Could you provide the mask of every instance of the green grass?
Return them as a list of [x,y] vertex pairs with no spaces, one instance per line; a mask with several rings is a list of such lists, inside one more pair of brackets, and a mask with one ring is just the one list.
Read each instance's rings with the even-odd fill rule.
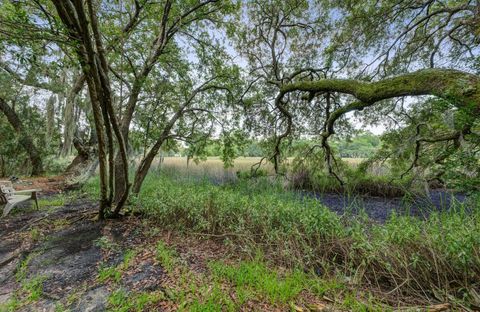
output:
[[26,295],[26,299],[29,301],[36,301],[40,299],[43,292],[43,283],[45,279],[45,277],[41,276],[37,276],[28,280],[24,280],[22,283],[22,291],[24,291]]
[[5,302],[0,304],[0,312],[12,312],[17,311],[20,307],[22,303],[21,302],[17,297],[18,296],[14,295]]
[[122,289],[118,289],[113,291],[108,298],[108,311],[122,312],[126,312],[131,311],[140,312],[145,311],[146,307],[154,304],[164,298],[163,293],[159,292],[153,292],[149,293],[145,292],[135,292],[131,293],[126,291]]
[[46,207],[57,207],[64,206],[67,200],[67,198],[63,195],[57,195],[49,197],[38,199],[39,208],[43,209]]
[[0,304],[0,312],[11,312],[16,311],[26,304],[30,302],[36,301],[40,299],[43,293],[43,283],[45,280],[45,276],[37,275],[39,276],[28,277],[28,266],[30,262],[36,255],[35,253],[31,253],[21,261],[18,265],[16,269],[15,275],[16,281],[21,285],[20,289],[15,290],[12,296],[5,302]]
[[[315,199],[299,197],[296,193],[284,190],[280,184],[266,179],[244,180],[237,183],[217,186],[203,180],[192,181],[178,180],[159,174],[149,174],[146,179],[142,191],[133,202],[133,209],[154,220],[162,229],[222,238],[226,246],[232,246],[246,255],[254,256],[260,250],[269,261],[286,267],[311,269],[318,268],[324,276],[343,276],[354,288],[379,284],[386,292],[391,291],[427,299],[434,293],[446,294],[441,300],[456,298],[465,304],[476,303],[475,291],[480,285],[480,201],[473,201],[468,204],[457,204],[453,210],[432,213],[427,220],[420,220],[414,217],[393,215],[385,224],[376,224],[362,218],[354,220],[343,219],[325,207]],[[169,261],[170,255],[160,247],[157,254],[168,269],[175,265]],[[288,298],[289,292],[278,288],[271,298]],[[85,188],[94,194],[99,191],[93,179]],[[293,279],[291,289],[297,289]]]
[[98,275],[98,280],[100,283],[104,283],[110,280],[111,280],[116,283],[120,282],[122,275],[120,270],[115,267],[100,267]]
[[223,262],[214,262],[210,263],[210,269],[214,277],[226,280],[234,285],[239,293],[244,294],[242,297],[248,297],[248,293],[253,293],[258,294],[265,298],[272,304],[279,303],[288,303],[297,297],[302,290],[307,289],[319,282],[313,279],[308,278],[304,272],[297,270],[281,275],[277,272],[270,269],[261,261],[258,260],[241,262],[237,265],[228,265]]
[[213,286],[208,287],[208,289],[202,289],[203,294],[204,293],[203,297],[198,295],[194,298],[192,302],[185,306],[185,310],[191,312],[207,312],[238,311],[239,305],[234,302],[229,296],[229,295],[222,290],[218,284],[214,284]]
[[135,256],[135,251],[131,250],[127,250],[124,255],[121,263],[116,266],[100,266],[98,274],[98,278],[97,278],[100,283],[104,283],[108,281],[112,281],[115,283],[119,283],[122,277],[122,273],[127,270]]
[[172,271],[177,263],[177,259],[175,251],[166,246],[164,242],[160,241],[159,241],[156,247],[156,257],[164,269],[165,268],[168,272]]
[[239,311],[249,302],[263,302],[282,310],[298,301],[302,291],[307,291],[311,294],[320,296],[344,289],[344,285],[332,280],[326,281],[311,273],[306,273],[300,270],[284,269],[280,271],[273,267],[268,266],[264,259],[260,256],[248,261],[226,262],[220,260],[208,262],[207,270],[202,273],[192,272],[172,247],[167,246],[163,241],[158,241],[157,246],[157,256],[162,266],[169,266],[167,272],[176,283],[176,287],[166,291],[166,296],[172,301],[178,304],[178,311]]

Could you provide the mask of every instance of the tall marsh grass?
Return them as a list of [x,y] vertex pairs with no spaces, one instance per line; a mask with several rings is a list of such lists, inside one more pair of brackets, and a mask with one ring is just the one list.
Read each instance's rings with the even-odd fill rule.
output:
[[[132,202],[133,209],[153,219],[163,228],[223,240],[225,244],[243,253],[254,255],[259,249],[273,262],[290,267],[299,267],[325,275],[340,274],[354,285],[372,286],[394,294],[413,295],[425,299],[446,300],[480,304],[480,205],[478,201],[468,204],[459,204],[447,211],[433,212],[426,221],[408,216],[392,215],[385,224],[377,224],[367,219],[344,219],[331,211],[315,199],[306,197],[301,198],[293,192],[285,191],[281,184],[265,179],[244,180],[237,183],[218,186],[206,180],[178,180],[164,174],[151,174],[147,176],[141,192]],[[95,181],[90,181],[85,189],[93,195],[97,192]]]

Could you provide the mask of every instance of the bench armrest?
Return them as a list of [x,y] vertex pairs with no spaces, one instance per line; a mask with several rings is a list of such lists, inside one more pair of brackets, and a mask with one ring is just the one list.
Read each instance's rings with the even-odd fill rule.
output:
[[15,194],[28,193],[40,192],[42,190],[40,189],[30,189],[26,190],[15,190],[14,192]]

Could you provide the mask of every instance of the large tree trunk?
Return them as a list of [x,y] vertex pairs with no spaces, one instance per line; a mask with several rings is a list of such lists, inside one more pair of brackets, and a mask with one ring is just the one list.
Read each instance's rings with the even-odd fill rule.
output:
[[47,116],[46,123],[46,140],[47,146],[50,144],[54,133],[55,125],[55,95],[52,94],[48,100],[47,102],[46,109],[46,118]]
[[[108,74],[109,70],[93,3],[91,0],[83,1],[68,2],[57,0],[52,1],[59,15],[69,34],[77,42],[76,50],[82,70],[86,78],[93,112],[98,142],[98,153],[100,169],[100,197],[99,218],[105,218],[110,211],[111,201],[108,196],[109,185],[111,190],[113,182],[109,177],[113,174],[113,146],[112,129],[115,134],[124,166],[125,184],[124,191],[112,214],[117,216],[128,196],[128,171],[125,142],[117,122],[117,117],[113,109],[111,88]],[[107,151],[110,156],[107,164]]]
[[[137,78],[133,85],[132,90],[126,105],[126,109],[124,113],[123,117],[121,121],[121,131],[126,145],[128,146],[129,129],[130,125],[136,105],[138,101],[139,95],[144,82],[149,72],[150,71],[143,70],[142,75],[143,79]],[[115,186],[114,203],[120,202],[123,192],[124,194],[126,182],[125,184],[126,177],[123,169],[124,165],[123,163],[121,154],[117,153],[115,160],[114,168],[115,176]]]
[[36,176],[40,175],[44,173],[43,163],[38,150],[29,134],[25,130],[21,121],[13,109],[7,104],[3,98],[0,98],[0,110],[6,115],[7,119],[16,132],[19,138],[19,142],[28,154],[29,156],[32,167],[31,175]]
[[68,177],[69,182],[66,184],[71,184],[71,188],[79,186],[89,178],[94,175],[99,163],[97,147],[97,137],[95,125],[92,117],[87,117],[90,124],[91,131],[89,140],[84,142],[80,138],[76,137],[72,140],[72,144],[77,151],[77,155],[68,166],[62,175]]
[[64,112],[64,118],[63,145],[61,155],[65,156],[69,155],[72,151],[72,147],[76,125],[75,122],[75,111],[76,97],[83,87],[85,80],[85,75],[79,75],[74,78],[74,84],[67,94],[65,107]]
[[[125,111],[122,117],[120,128],[122,136],[126,145],[128,146],[129,127],[137,104],[140,93],[148,76],[154,67],[160,55],[161,55],[169,40],[167,25],[168,19],[172,5],[172,1],[166,1],[165,4],[160,27],[160,31],[153,43],[152,50],[143,67],[133,84],[129,98],[127,102]],[[128,176],[122,168],[128,167],[121,153],[117,153],[115,160],[115,191],[114,202],[120,202],[128,184]]]
[[97,142],[91,140],[87,143],[84,143],[75,137],[73,141],[74,146],[78,153],[77,155],[70,164],[65,171],[63,175],[67,177],[67,188],[73,189],[77,188],[87,181],[90,177],[94,175],[99,163],[97,152],[95,147]]

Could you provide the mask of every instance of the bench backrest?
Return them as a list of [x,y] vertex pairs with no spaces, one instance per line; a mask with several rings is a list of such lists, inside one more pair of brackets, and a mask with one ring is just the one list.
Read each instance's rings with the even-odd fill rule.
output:
[[12,183],[9,181],[0,181],[0,204],[5,204],[7,203],[9,198],[13,195],[14,191],[14,189]]

